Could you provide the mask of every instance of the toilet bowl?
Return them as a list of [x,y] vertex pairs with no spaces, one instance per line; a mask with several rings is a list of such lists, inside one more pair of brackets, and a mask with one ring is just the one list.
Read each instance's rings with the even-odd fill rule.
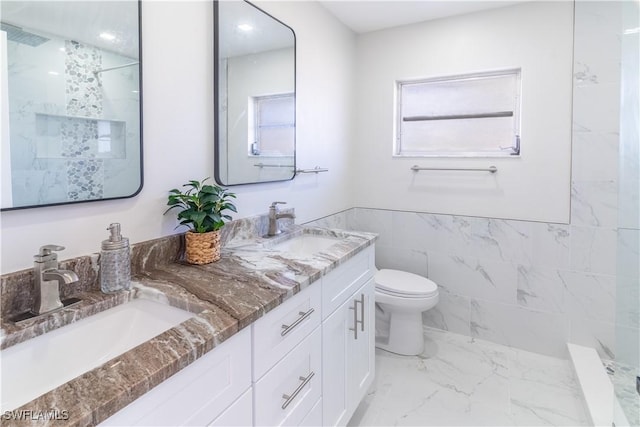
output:
[[401,355],[417,355],[422,353],[424,349],[424,337],[422,319],[422,313],[434,307],[438,302],[439,298],[437,285],[432,281],[419,275],[397,270],[383,269],[377,271],[375,275],[376,329],[376,347]]

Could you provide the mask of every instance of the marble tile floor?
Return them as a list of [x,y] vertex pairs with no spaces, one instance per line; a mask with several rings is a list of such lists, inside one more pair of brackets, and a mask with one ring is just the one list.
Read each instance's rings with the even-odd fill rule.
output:
[[584,426],[590,423],[570,361],[541,355],[439,330],[427,329],[424,353],[416,357],[400,356],[376,348],[376,379],[350,421],[349,426]]
[[617,398],[620,403],[630,425],[636,426],[640,425],[640,398],[635,388],[636,368],[617,362],[606,361],[605,366],[613,369],[606,369],[614,386]]

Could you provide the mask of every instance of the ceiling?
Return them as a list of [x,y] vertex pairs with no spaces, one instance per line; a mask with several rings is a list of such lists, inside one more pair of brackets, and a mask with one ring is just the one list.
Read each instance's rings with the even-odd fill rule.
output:
[[507,6],[528,0],[495,0],[491,1],[475,0],[346,0],[323,0],[319,2],[339,20],[353,31],[357,33],[363,33],[420,22],[451,16],[464,14],[484,10]]
[[[102,0],[80,1],[73,0],[67,1],[56,0],[52,1],[16,0],[7,1],[2,0],[1,7],[2,21],[20,27],[25,31],[48,37],[52,36],[79,41],[132,58],[138,58],[138,5],[134,0],[118,1]],[[113,40],[106,41],[100,38],[101,32],[108,32],[117,37]]]

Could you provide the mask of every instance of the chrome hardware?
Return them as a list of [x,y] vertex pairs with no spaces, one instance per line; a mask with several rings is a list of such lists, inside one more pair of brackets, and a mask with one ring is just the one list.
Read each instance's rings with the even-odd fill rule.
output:
[[260,163],[256,163],[258,164],[254,164],[253,166],[261,168],[292,168],[295,166],[291,165],[276,165]]
[[496,173],[498,169],[496,166],[490,166],[487,168],[449,168],[427,167],[421,167],[417,165],[413,165],[410,169],[415,172],[426,170],[452,171],[484,171],[492,173]]
[[358,329],[357,327],[359,323],[363,323],[363,321],[358,320],[358,312],[357,307],[359,303],[363,303],[361,304],[364,305],[364,298],[362,301],[358,300],[354,300],[354,305],[353,307],[349,307],[350,310],[353,310],[354,314],[354,327],[348,329],[354,332],[354,339],[357,340],[358,338]]
[[454,120],[469,119],[499,118],[504,117],[514,117],[514,111],[498,111],[496,112],[485,113],[467,114],[441,115],[425,116],[412,116],[404,117],[401,119],[405,122],[424,121]]
[[314,312],[314,308],[310,308],[307,312],[303,312],[301,311],[298,313],[300,317],[290,325],[287,325],[283,324],[282,327],[283,331],[281,332],[281,336],[285,336],[287,334],[306,319]]
[[361,331],[364,332],[365,324],[364,326],[365,314],[365,296],[364,294],[365,293],[361,294],[361,302],[360,300],[361,307],[361,318],[360,322],[361,326]]
[[267,237],[271,237],[277,235],[281,233],[277,226],[277,220],[284,218],[295,218],[295,214],[291,213],[279,213],[277,209],[277,204],[286,204],[286,202],[276,201],[271,204],[269,208],[268,220],[269,219]]
[[56,251],[60,251],[66,249],[62,246],[56,245],[45,245],[40,248],[38,254],[34,256],[34,283],[35,299],[32,311],[35,315],[43,314],[55,310],[64,306],[60,299],[60,290],[59,288],[61,283],[69,284],[80,280],[74,271],[59,269]]
[[312,370],[307,377],[300,376],[299,379],[302,382],[291,395],[282,394],[282,398],[286,400],[285,401],[280,408],[286,409],[289,405],[309,382],[313,378],[315,374]]
[[308,173],[313,173],[317,174],[321,172],[328,172],[328,168],[322,168],[317,166],[312,169],[299,169],[295,170],[296,175],[297,174]]
[[514,145],[507,147],[500,146],[499,148],[504,151],[509,150],[511,150],[510,155],[519,155],[520,153],[520,136],[515,134],[515,138]]

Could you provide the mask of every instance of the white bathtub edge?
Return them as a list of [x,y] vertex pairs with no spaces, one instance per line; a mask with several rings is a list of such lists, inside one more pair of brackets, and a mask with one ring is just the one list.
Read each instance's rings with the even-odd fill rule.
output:
[[616,418],[615,423],[616,427],[628,426],[629,424],[615,396],[613,386],[609,378],[595,349],[578,345],[568,343],[567,346],[575,373],[581,388],[585,404],[593,425],[596,426],[612,427],[614,413]]

